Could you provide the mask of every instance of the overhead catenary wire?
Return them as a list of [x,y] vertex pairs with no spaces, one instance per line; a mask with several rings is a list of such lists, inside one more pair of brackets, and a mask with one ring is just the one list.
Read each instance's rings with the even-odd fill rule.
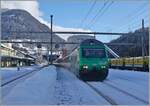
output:
[[94,21],[99,14],[101,11],[102,13],[102,11],[108,3],[110,1],[105,1],[103,5],[98,11],[96,15],[94,16],[90,22],[91,23]]
[[126,28],[130,26],[133,26],[134,24],[134,26],[140,23],[141,23],[141,21],[142,19],[147,20],[149,20],[148,17],[142,17],[138,18],[134,18],[136,19],[129,22],[126,24],[125,24],[118,29],[119,30],[121,30]]
[[130,27],[130,28],[134,29],[136,26],[139,27],[137,26],[141,27],[141,21],[142,19],[146,20],[146,22],[150,20],[146,17],[145,18],[141,18],[137,20],[133,20],[132,22],[126,24],[118,29],[119,30],[124,30]]
[[[115,1],[111,1],[109,4],[109,1],[106,1],[103,6],[97,13],[94,18],[93,18],[88,26],[88,28],[92,28],[90,27],[94,26],[95,22],[99,19],[100,19],[100,17],[101,17],[105,14],[103,13],[107,13],[106,12],[114,2]],[[100,16],[99,16],[99,15],[100,15]]]
[[[138,17],[136,16],[139,16],[143,14],[144,12],[143,11],[145,11],[145,6],[146,8],[145,4],[143,5],[144,4],[141,5],[135,9],[135,10],[130,13],[125,17],[120,19],[121,21],[128,22],[136,18]],[[139,13],[141,13],[142,12],[142,14],[139,15]],[[128,19],[126,20],[121,20],[123,19]],[[133,14],[134,14],[134,15],[133,16]]]
[[[142,8],[144,9],[139,10],[139,13],[138,11],[136,15],[132,15],[132,16],[129,21],[135,19],[140,16],[146,13],[145,12],[145,11],[149,9],[146,8]],[[147,15],[148,14],[146,14],[146,15]]]
[[[130,25],[132,24],[130,23],[134,24],[132,23],[136,21],[136,23],[139,19],[137,21],[137,17],[142,16],[140,15],[144,14],[145,9],[148,9],[146,8],[145,8],[147,4],[143,4],[141,5],[135,9],[135,10],[128,14],[125,18],[121,18],[121,23],[122,21],[127,24],[120,23],[123,24],[118,30],[124,29],[126,27]],[[126,19],[127,20],[122,20],[122,19]],[[141,22],[141,18],[140,21],[138,22]],[[133,14],[134,14],[134,15],[133,16]],[[119,26],[120,26],[120,25],[119,24]]]
[[97,0],[95,0],[89,10],[85,16],[81,21],[80,27],[82,27],[82,26],[87,19],[90,13],[91,13],[97,2]]
[[[144,13],[143,11],[145,11],[145,6],[146,8],[145,4],[143,4],[138,7],[132,12],[127,15],[127,16],[120,19],[122,22],[122,19],[127,19],[126,22],[131,20],[137,16],[139,16],[139,14],[142,15],[140,14],[141,12]],[[133,14],[134,14],[134,15],[133,16]]]

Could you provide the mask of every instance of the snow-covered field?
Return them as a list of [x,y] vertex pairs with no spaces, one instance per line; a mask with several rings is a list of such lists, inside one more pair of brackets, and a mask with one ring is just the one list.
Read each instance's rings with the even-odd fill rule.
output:
[[[65,69],[56,67],[54,66],[49,66],[44,68],[40,71],[34,74],[33,76],[26,79],[21,83],[19,83],[15,86],[11,90],[6,96],[2,97],[2,104],[9,105],[106,105],[110,104],[107,100],[100,95],[88,85],[84,82],[80,80],[73,74]],[[87,82],[101,92],[106,96],[110,98],[118,104],[121,105],[138,105],[136,104],[142,105],[147,104],[148,100],[148,77],[149,79],[148,73],[139,72],[123,71],[122,71],[111,69],[108,78],[103,82]]]

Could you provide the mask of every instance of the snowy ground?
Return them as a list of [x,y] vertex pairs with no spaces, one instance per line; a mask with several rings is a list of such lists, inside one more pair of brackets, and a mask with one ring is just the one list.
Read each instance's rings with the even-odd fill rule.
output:
[[[17,105],[105,105],[110,104],[108,101],[96,92],[84,82],[80,80],[74,75],[70,72],[62,68],[57,68],[54,66],[50,66],[44,68],[40,71],[34,74],[33,76],[26,79],[21,83],[19,83],[10,91],[8,95],[2,97],[2,104]],[[120,105],[135,105],[139,104],[142,105],[147,104],[148,100],[148,73],[136,72],[126,71],[122,71],[110,69],[110,72],[108,78],[103,82],[88,82],[89,84],[93,86],[98,90],[100,91]]]
[[[19,79],[20,80],[13,81],[11,84],[3,86],[5,83],[12,81],[12,80],[17,78],[28,73],[30,73],[34,71],[35,69],[36,71],[41,67],[43,66],[41,65],[34,65],[32,66],[26,66],[20,67],[20,69],[18,72],[17,67],[2,68],[1,69],[0,73],[1,77],[1,88],[2,86],[1,91],[2,91],[1,93],[2,97],[6,96],[11,90],[12,89],[14,89],[12,88],[18,84],[16,83],[21,83],[28,77],[32,75],[28,75],[24,77]],[[34,74],[33,72],[32,74]]]
[[105,105],[109,104],[105,99],[100,96],[94,91],[86,84],[78,79],[73,74],[68,71],[64,69],[61,68],[57,70],[58,74],[57,76],[57,80],[56,82],[54,95],[55,99],[55,104],[61,105],[62,104],[69,105],[67,104],[72,105],[92,105],[105,104]]
[[103,91],[104,94],[112,98],[117,104],[126,105],[141,105],[148,104],[149,96],[148,88],[149,80],[149,76],[147,72],[145,72],[129,71],[125,70],[121,71],[116,69],[110,69],[110,72],[108,77],[103,83],[99,82],[87,82],[92,85],[96,88],[101,91]]
[[40,67],[42,67],[38,65],[35,65],[31,66],[26,66],[20,67],[20,69],[18,72],[17,67],[5,68],[1,68],[0,75],[1,73],[1,81],[2,85],[3,83],[13,79],[16,77],[21,75],[32,71]]

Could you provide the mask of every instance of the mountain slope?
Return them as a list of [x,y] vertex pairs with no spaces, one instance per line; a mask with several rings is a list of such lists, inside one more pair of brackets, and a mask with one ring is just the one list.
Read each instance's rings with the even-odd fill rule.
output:
[[131,57],[137,56],[141,56],[142,54],[142,48],[141,37],[143,36],[144,39],[144,43],[145,55],[148,55],[149,53],[149,28],[145,28],[145,34],[143,35],[142,30],[143,29],[139,29],[134,32],[131,32],[126,35],[123,35],[116,39],[111,41],[110,44],[113,43],[132,43],[136,44],[132,46],[130,45],[131,46],[127,45],[129,46],[125,45],[127,46],[123,45],[125,46],[121,45],[123,46],[118,45],[114,46],[108,46],[117,53],[118,53],[119,56],[126,57],[133,56]]
[[[41,41],[50,41],[51,35],[50,37],[50,33],[10,33],[7,31],[18,31],[22,32],[20,31],[31,32],[50,32],[50,29],[45,25],[41,23],[31,15],[31,14],[24,10],[16,9],[10,9],[12,10],[3,11],[1,14],[1,26],[2,34],[1,38],[4,39],[29,39]],[[53,35],[53,41],[56,42],[64,42],[64,40],[58,36],[57,35]]]

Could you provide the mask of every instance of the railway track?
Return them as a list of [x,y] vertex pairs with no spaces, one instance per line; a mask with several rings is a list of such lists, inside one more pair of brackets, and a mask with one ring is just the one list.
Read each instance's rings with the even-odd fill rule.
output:
[[133,98],[146,104],[149,104],[149,102],[138,97],[128,92],[117,87],[107,82],[103,82],[104,84],[118,91],[123,93],[124,94],[129,96]]
[[33,74],[35,72],[39,71],[44,67],[41,67],[32,71],[18,76],[10,80],[3,83],[1,83],[1,87],[3,87],[9,84],[22,78],[27,76],[28,75]]
[[87,82],[85,82],[89,87],[93,89],[96,93],[102,97],[109,103],[112,105],[118,105],[112,98],[106,95],[96,88]]
[[[112,84],[109,82],[104,81],[103,84],[104,85],[113,91],[114,89],[115,93],[116,91],[119,98],[119,94],[122,94],[121,97],[126,97],[126,100],[124,100],[118,101],[120,100],[115,97],[117,96],[110,95],[106,92],[104,92],[100,89],[98,89],[95,85],[94,87],[93,83],[87,82],[83,82],[90,87],[92,89],[100,96],[106,100],[110,105],[115,105],[126,104],[128,101],[129,100],[127,99],[133,99],[135,102],[136,105],[136,102],[143,104],[149,104],[149,100],[148,102],[147,99],[141,98],[141,97],[137,95],[132,92],[127,91],[126,89],[120,88],[121,87],[114,85],[116,84]],[[130,100],[129,101],[130,102],[134,104],[134,102],[133,102]],[[100,84],[100,82],[96,83],[99,84]],[[81,78],[80,80],[82,81]]]
[[[137,84],[137,83],[132,80],[128,78],[125,78],[117,76],[117,80],[118,79],[126,81]],[[138,84],[140,84],[144,86],[146,86],[144,84],[139,82]]]

